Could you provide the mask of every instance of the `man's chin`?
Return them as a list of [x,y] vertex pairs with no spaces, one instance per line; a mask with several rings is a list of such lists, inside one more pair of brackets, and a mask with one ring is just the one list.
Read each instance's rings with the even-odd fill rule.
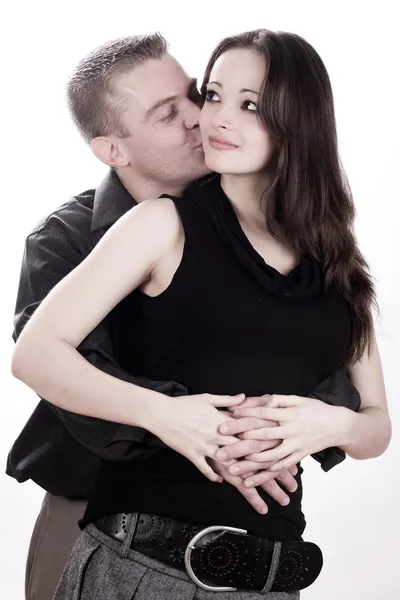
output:
[[207,176],[215,172],[206,165],[204,165],[204,168],[202,174],[199,176],[202,177]]
[[192,186],[197,187],[200,183],[200,185],[208,180],[215,175],[215,172],[207,168],[200,174],[199,174],[197,178],[189,180],[185,188],[186,191],[192,187]]
[[204,163],[201,165],[196,165],[196,167],[191,169],[190,173],[189,174],[190,179],[196,180],[209,175],[214,172]]

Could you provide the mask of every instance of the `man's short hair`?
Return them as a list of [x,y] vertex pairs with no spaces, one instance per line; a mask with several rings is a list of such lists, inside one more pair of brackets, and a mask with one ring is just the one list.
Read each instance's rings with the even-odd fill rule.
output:
[[123,98],[117,94],[114,84],[116,77],[125,73],[151,59],[161,59],[168,49],[168,45],[162,34],[156,34],[131,36],[117,39],[100,46],[79,62],[67,85],[67,93],[68,105],[75,123],[87,143],[99,136],[116,135],[123,137],[129,135],[122,123],[121,116],[126,108]]

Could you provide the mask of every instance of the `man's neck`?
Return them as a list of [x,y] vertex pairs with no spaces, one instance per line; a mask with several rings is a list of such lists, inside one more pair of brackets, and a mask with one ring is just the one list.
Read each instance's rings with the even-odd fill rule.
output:
[[117,173],[122,183],[131,196],[139,203],[149,199],[157,198],[163,194],[168,194],[174,196],[181,196],[188,184],[185,185],[181,182],[175,184],[172,182],[164,183],[156,181],[152,181],[126,171],[117,170]]

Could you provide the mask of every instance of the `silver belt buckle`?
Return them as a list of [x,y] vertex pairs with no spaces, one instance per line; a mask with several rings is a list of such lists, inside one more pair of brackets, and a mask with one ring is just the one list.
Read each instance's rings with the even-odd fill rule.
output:
[[197,585],[203,589],[214,592],[233,591],[237,591],[237,588],[229,587],[218,587],[210,586],[200,581],[195,574],[191,565],[191,554],[194,549],[196,544],[201,538],[209,533],[217,531],[227,531],[246,535],[247,531],[246,530],[225,526],[210,526],[197,533],[189,542],[186,549],[184,558],[186,570],[188,575],[194,582]]

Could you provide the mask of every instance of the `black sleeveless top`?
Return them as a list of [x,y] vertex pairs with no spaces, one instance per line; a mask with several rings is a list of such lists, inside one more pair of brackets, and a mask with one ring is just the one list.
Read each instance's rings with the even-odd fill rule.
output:
[[[142,374],[155,380],[175,380],[186,386],[191,394],[203,393],[261,395],[265,393],[307,395],[315,389],[320,381],[345,363],[351,339],[351,318],[347,305],[335,291],[325,292],[321,267],[312,257],[302,256],[299,264],[285,277],[267,263],[254,249],[243,232],[232,205],[220,187],[219,176],[188,192],[181,199],[173,198],[181,218],[185,234],[183,257],[170,285],[162,294],[153,298],[140,292],[141,331],[131,332],[141,350]],[[287,507],[282,507],[260,490],[269,507],[267,515],[259,515],[232,485],[211,483],[184,457],[169,449],[150,457],[121,462],[104,462],[96,493],[90,501],[83,523],[107,514],[138,511],[159,514],[185,522],[208,525],[223,524],[243,528],[254,534],[278,540],[301,539],[305,524],[301,506],[301,468],[297,477],[299,487]]]

